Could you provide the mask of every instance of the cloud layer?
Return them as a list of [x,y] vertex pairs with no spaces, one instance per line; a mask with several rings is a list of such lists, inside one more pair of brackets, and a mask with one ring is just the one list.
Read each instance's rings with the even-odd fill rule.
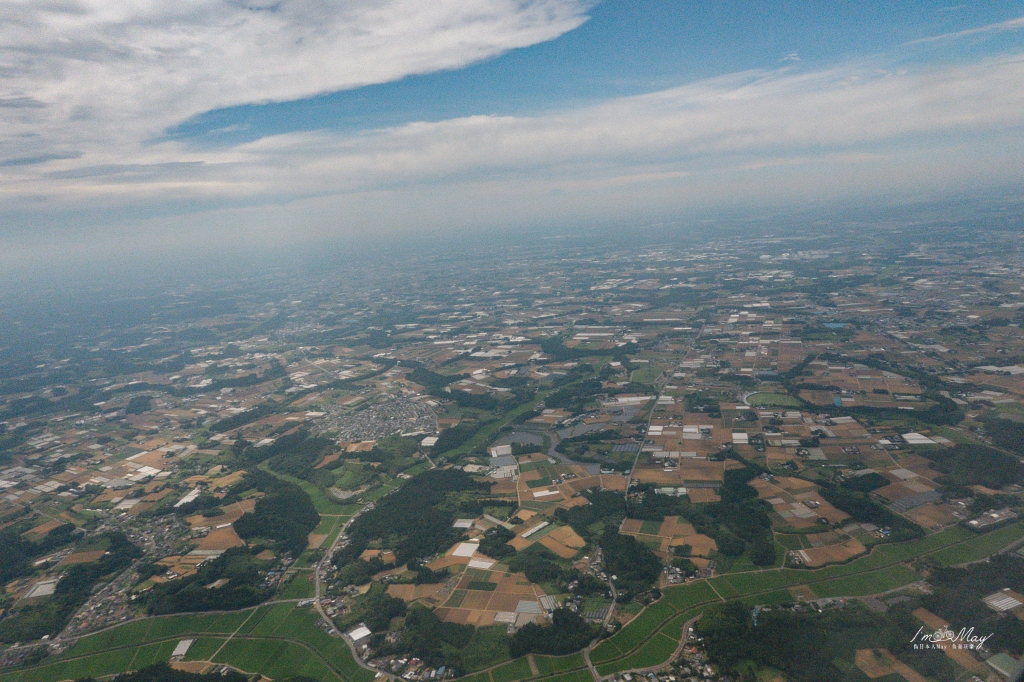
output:
[[[357,133],[321,131],[280,135],[225,149],[198,148],[183,140],[159,140],[166,127],[210,108],[271,99],[283,99],[458,66],[523,45],[545,41],[581,24],[588,4],[578,0],[350,0],[213,1],[182,3],[39,0],[6,3],[0,14],[0,241],[47,215],[55,226],[91,212],[134,231],[142,244],[209,227],[227,242],[244,233],[319,238],[354,232],[570,220],[667,213],[689,207],[847,196],[933,193],[1024,181],[1024,56],[1010,53],[952,65],[897,67],[884,58],[811,71],[794,57],[782,69],[740,73],[657,92],[532,116],[475,116]],[[141,215],[171,215],[146,222]]]
[[297,98],[461,66],[513,49],[552,39],[584,22],[587,3],[580,0],[195,0],[188,2],[93,0],[9,0],[0,5],[0,159],[80,152],[90,155],[126,155],[173,124],[210,109],[244,103]]

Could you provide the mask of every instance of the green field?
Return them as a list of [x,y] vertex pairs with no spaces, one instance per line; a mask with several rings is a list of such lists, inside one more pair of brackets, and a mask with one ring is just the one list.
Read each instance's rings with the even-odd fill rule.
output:
[[517,680],[524,680],[532,677],[532,672],[526,658],[524,657],[510,662],[490,671],[493,682],[513,682]]
[[[32,682],[105,676],[168,660],[179,639],[196,638],[186,658],[190,660],[211,660],[226,663],[248,672],[258,672],[273,678],[285,678],[303,675],[324,682],[369,682],[375,675],[357,665],[343,640],[332,637],[315,626],[320,616],[309,608],[297,609],[292,602],[222,614],[187,614],[140,620],[83,638],[61,655],[36,668],[0,674],[2,682]],[[233,640],[226,639],[238,630]],[[218,633],[220,637],[202,637]]]
[[787,407],[800,408],[801,402],[796,398],[789,395],[773,393],[756,393],[747,397],[746,401],[749,405],[757,407]]
[[537,668],[541,675],[544,676],[570,670],[574,670],[585,667],[585,664],[582,653],[578,653],[567,656],[556,657],[539,655],[534,655],[534,661]]
[[[168,659],[176,643],[183,638],[196,638],[186,658],[227,663],[246,672],[257,672],[275,678],[303,675],[324,682],[370,682],[375,674],[358,666],[345,643],[318,628],[319,614],[310,608],[297,608],[294,601],[225,613],[185,614],[142,619],[81,639],[66,652],[35,667],[0,674],[0,682],[46,682],[90,676],[107,676]],[[762,604],[777,604],[792,600],[787,588],[807,584],[820,597],[862,596],[895,589],[921,578],[904,563],[924,554],[948,565],[981,559],[1024,537],[1024,523],[1018,522],[986,534],[975,535],[958,526],[911,542],[876,546],[870,554],[845,564],[815,570],[785,569],[730,574],[665,589],[663,598],[648,607],[622,629],[595,647],[590,657],[602,675],[660,665],[673,653],[683,633],[683,626],[708,605],[726,599],[748,598]],[[581,653],[563,657],[534,656],[540,677],[567,682],[585,682],[587,674]],[[478,677],[480,682],[515,682],[533,677],[528,661],[524,658],[506,662]],[[490,646],[488,638],[482,635],[481,646],[494,652],[481,656],[474,666],[478,669],[501,661],[508,654]]]

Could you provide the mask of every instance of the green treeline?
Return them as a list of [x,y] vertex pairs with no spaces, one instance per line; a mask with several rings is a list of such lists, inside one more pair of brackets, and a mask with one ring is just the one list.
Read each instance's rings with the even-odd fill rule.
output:
[[509,644],[510,655],[515,658],[531,653],[554,655],[566,655],[582,649],[596,636],[598,627],[587,624],[581,616],[569,609],[559,608],[552,613],[552,624],[542,626],[535,623],[528,623],[515,632]]
[[851,679],[844,668],[852,666],[855,652],[860,649],[887,649],[922,673],[938,679],[954,679],[956,668],[941,651],[913,651],[911,641],[920,624],[905,607],[892,609],[887,615],[875,614],[858,604],[842,610],[829,610],[822,613],[774,608],[760,610],[755,617],[753,608],[742,602],[730,602],[708,609],[694,627],[696,634],[704,637],[710,660],[726,670],[744,671],[742,679],[757,679],[749,664],[781,670],[787,679],[797,682],[841,682]]
[[891,530],[890,541],[899,542],[924,537],[924,530],[919,526],[870,499],[866,494],[839,487],[823,486],[819,489],[821,496],[832,505],[850,515],[855,521],[871,523],[881,527],[889,527]]
[[38,639],[45,635],[53,636],[60,632],[74,613],[88,598],[93,587],[103,578],[127,568],[135,558],[142,556],[142,551],[128,540],[127,536],[119,531],[109,531],[96,538],[90,538],[78,550],[105,549],[106,553],[99,561],[72,565],[62,576],[56,586],[54,594],[41,603],[18,607],[0,623],[0,642],[28,641]]
[[[146,603],[149,614],[156,615],[185,612],[241,609],[261,603],[273,594],[273,588],[266,583],[265,572],[270,562],[258,560],[249,548],[237,547],[228,550],[218,557],[199,566],[196,573],[187,577],[155,585],[148,593]],[[225,584],[215,586],[219,580],[228,580]]]
[[64,524],[51,530],[39,540],[34,542],[23,538],[22,534],[26,529],[22,522],[0,531],[0,582],[4,583],[32,572],[32,560],[71,542],[75,536],[76,527],[72,524]]
[[265,538],[271,541],[276,551],[298,557],[307,546],[308,534],[316,528],[320,521],[320,517],[307,493],[299,487],[260,470],[246,474],[238,486],[242,490],[255,489],[266,493],[256,501],[253,512],[247,513],[232,524],[236,532],[242,539]]
[[658,579],[661,571],[661,562],[651,549],[631,536],[618,533],[614,528],[606,527],[598,545],[602,548],[605,571],[615,576],[614,582],[619,593],[619,601],[629,601],[634,594],[650,589]]
[[461,470],[433,469],[418,475],[393,493],[381,499],[375,508],[360,515],[349,528],[350,544],[335,555],[335,563],[340,567],[358,560],[359,555],[375,540],[382,539],[387,546],[394,551],[399,565],[415,558],[425,558],[447,548],[462,536],[462,531],[451,527],[455,519],[456,504],[445,504],[450,494],[466,491],[481,491],[485,488]]
[[1024,465],[1017,458],[990,447],[972,444],[968,445],[960,444],[950,448],[922,448],[919,454],[930,460],[932,468],[943,473],[937,482],[947,485],[958,486],[981,485],[998,490],[1007,485],[1024,481]]

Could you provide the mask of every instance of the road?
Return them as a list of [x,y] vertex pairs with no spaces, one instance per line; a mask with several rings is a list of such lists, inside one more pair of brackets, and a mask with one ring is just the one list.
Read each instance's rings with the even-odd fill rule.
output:
[[321,617],[329,626],[331,633],[342,638],[348,646],[357,664],[367,670],[385,675],[389,680],[397,680],[396,676],[390,673],[376,669],[366,664],[356,649],[354,644],[350,638],[339,630],[323,608],[321,601],[321,577],[324,569],[351,523],[361,514],[374,504],[369,502],[344,524],[332,543],[319,562],[315,565],[315,586],[314,605]]
[[[590,654],[593,648],[603,640],[593,640],[584,650],[583,657],[589,671],[595,682],[599,682],[601,679],[597,670],[590,658]],[[607,628],[612,619],[617,601],[617,592],[614,585],[610,579],[606,582],[611,590],[612,598],[612,602],[602,624],[603,629]]]
[[644,438],[638,451],[633,464],[627,477],[625,489],[625,496],[628,498],[631,481],[643,450],[643,445],[646,441],[646,436],[650,429],[657,406],[657,402],[661,395],[664,382],[664,372],[655,382],[657,390],[654,400],[654,404],[651,408],[648,420],[645,427]]

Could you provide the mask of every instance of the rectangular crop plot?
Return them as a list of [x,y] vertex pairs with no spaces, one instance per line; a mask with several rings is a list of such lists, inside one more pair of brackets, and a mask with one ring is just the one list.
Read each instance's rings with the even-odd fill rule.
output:
[[491,675],[493,682],[513,682],[517,680],[524,680],[532,677],[532,672],[526,658],[520,658],[492,670]]
[[534,661],[541,675],[548,675],[567,670],[573,670],[584,667],[585,663],[581,652],[573,655],[557,657],[538,655],[534,655]]
[[667,662],[678,647],[678,643],[664,635],[659,634],[652,638],[642,647],[632,654],[624,658],[610,662],[598,667],[598,671],[602,676],[621,671],[651,667]]
[[209,638],[205,637],[194,640],[188,651],[183,658],[183,660],[190,661],[202,661],[209,660],[213,655],[223,644],[225,640],[224,638]]

